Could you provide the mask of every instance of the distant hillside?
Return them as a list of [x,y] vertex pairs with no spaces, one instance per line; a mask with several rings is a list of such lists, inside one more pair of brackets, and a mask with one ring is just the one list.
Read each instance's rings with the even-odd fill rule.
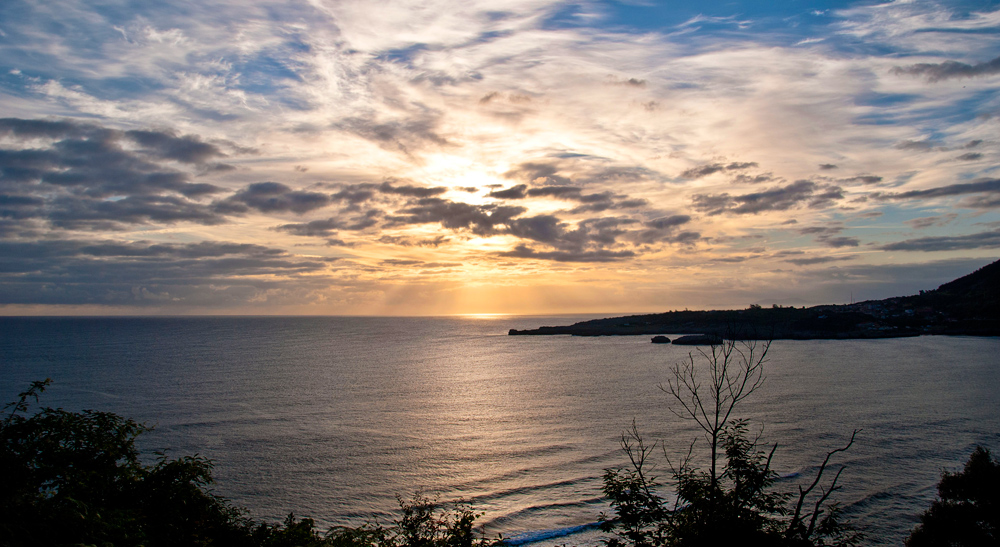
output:
[[711,334],[744,338],[775,339],[830,339],[899,337],[926,334],[954,334],[1000,336],[1000,260],[963,277],[916,295],[868,301],[846,305],[824,305],[808,308],[752,306],[745,310],[682,311],[591,320],[567,326],[544,326],[537,329],[521,330],[511,329],[509,335],[547,335],[566,334],[582,336],[683,334]]
[[927,292],[911,297],[916,305],[931,306],[942,311],[947,311],[955,315],[1000,317],[1000,260],[981,268],[972,273],[942,285],[936,290]]

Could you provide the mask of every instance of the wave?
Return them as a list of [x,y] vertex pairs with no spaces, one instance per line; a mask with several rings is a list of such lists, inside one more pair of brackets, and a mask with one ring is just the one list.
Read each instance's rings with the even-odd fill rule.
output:
[[594,522],[586,524],[568,527],[554,529],[526,532],[515,534],[503,540],[504,544],[511,546],[515,546],[524,545],[561,537],[572,535],[599,527],[599,522]]

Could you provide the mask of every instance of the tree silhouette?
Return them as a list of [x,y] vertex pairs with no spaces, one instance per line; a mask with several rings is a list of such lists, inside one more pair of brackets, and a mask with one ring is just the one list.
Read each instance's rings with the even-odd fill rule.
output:
[[1000,462],[993,458],[989,450],[978,445],[971,454],[962,471],[955,473],[944,472],[938,486],[939,499],[934,501],[929,509],[920,518],[921,523],[914,529],[906,542],[907,547],[954,546],[973,547],[1000,546]]

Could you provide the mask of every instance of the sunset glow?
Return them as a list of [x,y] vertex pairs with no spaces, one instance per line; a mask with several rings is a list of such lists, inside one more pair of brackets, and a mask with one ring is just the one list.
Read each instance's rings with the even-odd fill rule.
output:
[[0,314],[195,314],[464,315],[651,312],[682,309],[835,303],[916,293],[995,261],[1000,245],[1000,181],[997,176],[1000,10],[988,2],[828,2],[819,7],[717,2],[686,9],[664,3],[527,1],[259,2],[135,3],[10,0],[0,8]]

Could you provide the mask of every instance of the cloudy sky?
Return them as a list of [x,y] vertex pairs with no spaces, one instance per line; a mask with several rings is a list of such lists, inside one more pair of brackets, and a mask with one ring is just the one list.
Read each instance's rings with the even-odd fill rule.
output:
[[4,0],[0,8],[0,314],[128,313],[238,313],[426,315],[466,313],[614,313],[845,302],[915,293],[977,269],[1000,255],[1000,5],[985,1],[813,2],[714,2],[493,0],[279,1]]

